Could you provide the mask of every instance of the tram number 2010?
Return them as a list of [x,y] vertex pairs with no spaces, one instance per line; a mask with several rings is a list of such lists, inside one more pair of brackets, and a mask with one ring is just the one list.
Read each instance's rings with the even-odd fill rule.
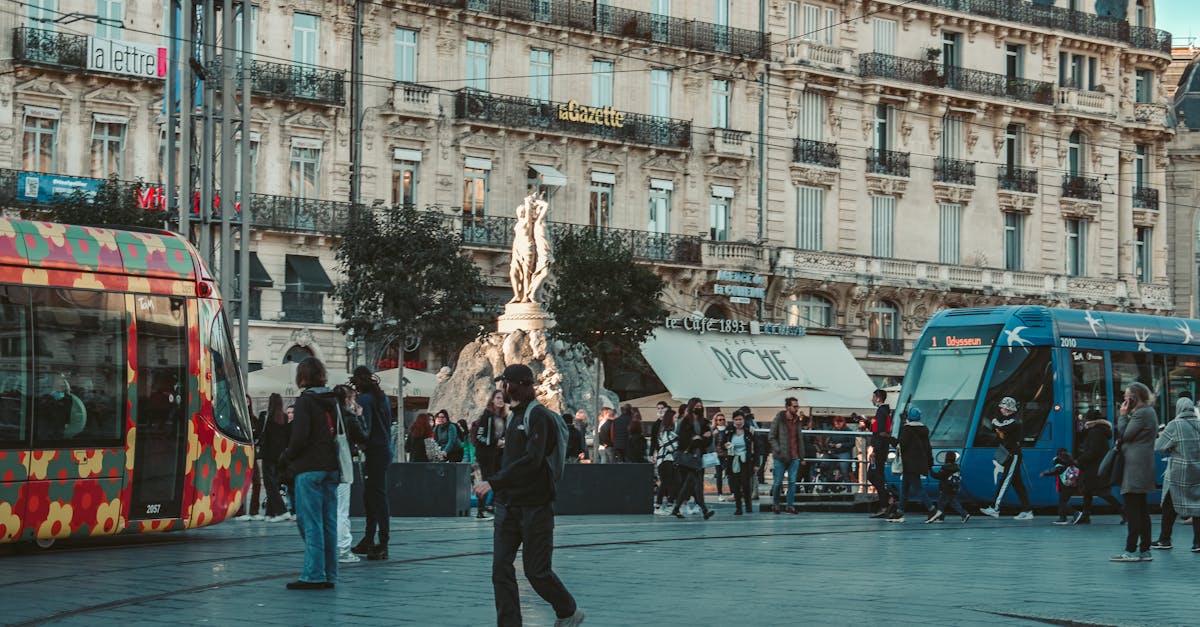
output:
[[147,514],[160,514],[162,505],[158,503],[146,505],[145,512]]
[[1060,339],[1060,347],[1073,348],[1077,347],[1077,338],[1072,338],[1064,337]]

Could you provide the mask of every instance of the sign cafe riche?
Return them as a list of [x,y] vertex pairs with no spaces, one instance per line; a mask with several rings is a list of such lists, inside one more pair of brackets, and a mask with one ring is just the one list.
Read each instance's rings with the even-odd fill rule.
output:
[[765,335],[799,337],[806,335],[806,327],[754,321],[746,321],[708,318],[691,316],[692,317],[669,317],[664,320],[663,327],[669,329],[680,329],[694,332],[698,334],[715,333],[753,335]]

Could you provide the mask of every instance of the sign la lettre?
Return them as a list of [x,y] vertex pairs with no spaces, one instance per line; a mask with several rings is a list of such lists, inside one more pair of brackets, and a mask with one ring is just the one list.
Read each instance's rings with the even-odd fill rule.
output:
[[767,335],[800,337],[806,335],[805,327],[755,321],[747,321],[692,317],[671,317],[664,320],[664,327],[668,329],[682,329],[700,334],[715,333],[756,335]]
[[95,37],[88,37],[87,70],[142,78],[165,78],[167,71],[167,48],[148,44],[135,43]]

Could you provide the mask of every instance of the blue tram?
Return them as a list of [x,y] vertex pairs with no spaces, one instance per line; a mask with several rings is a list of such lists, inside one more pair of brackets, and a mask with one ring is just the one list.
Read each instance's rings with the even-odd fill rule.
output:
[[[1174,401],[1185,391],[1197,398],[1200,384],[1200,321],[1138,314],[1046,308],[1037,305],[945,310],[930,319],[916,346],[894,407],[897,415],[911,407],[919,407],[930,432],[936,461],[942,463],[942,451],[954,450],[961,456],[963,501],[987,502],[993,499],[1001,471],[993,458],[999,439],[985,423],[998,414],[998,400],[1009,395],[1020,401],[1020,416],[1024,425],[1024,478],[1034,507],[1057,504],[1054,477],[1039,477],[1060,447],[1075,452],[1079,420],[1093,408],[1114,423],[1125,387],[1138,380],[1153,390],[1160,425],[1174,416]],[[1017,499],[1011,488],[1003,503],[1015,506]],[[1158,459],[1160,483],[1164,462]]]

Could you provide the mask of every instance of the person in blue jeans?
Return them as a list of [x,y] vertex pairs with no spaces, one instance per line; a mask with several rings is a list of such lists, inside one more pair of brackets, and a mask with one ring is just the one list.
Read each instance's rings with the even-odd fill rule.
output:
[[919,408],[913,407],[908,410],[906,423],[900,428],[899,434],[900,452],[903,469],[898,511],[887,517],[888,522],[904,522],[905,505],[909,495],[915,493],[930,517],[936,511],[922,483],[921,476],[930,474],[933,466],[933,457],[928,428],[921,422],[922,414]]
[[788,486],[786,511],[790,514],[797,514],[794,504],[795,490],[801,467],[807,466],[804,441],[800,417],[798,398],[788,397],[785,401],[785,409],[777,414],[771,425],[769,439],[773,457],[773,476],[774,480],[772,490],[773,500],[772,511],[777,514],[781,513],[780,504],[783,476],[786,471],[788,479]]
[[327,377],[325,366],[316,358],[310,357],[297,364],[296,384],[302,391],[295,404],[294,419],[288,447],[280,457],[280,465],[287,465],[295,476],[295,507],[300,534],[305,546],[303,565],[299,580],[287,583],[287,588],[300,590],[333,588],[337,579],[338,559],[337,534],[337,487],[341,479],[334,438],[338,418],[336,397],[326,385]]

